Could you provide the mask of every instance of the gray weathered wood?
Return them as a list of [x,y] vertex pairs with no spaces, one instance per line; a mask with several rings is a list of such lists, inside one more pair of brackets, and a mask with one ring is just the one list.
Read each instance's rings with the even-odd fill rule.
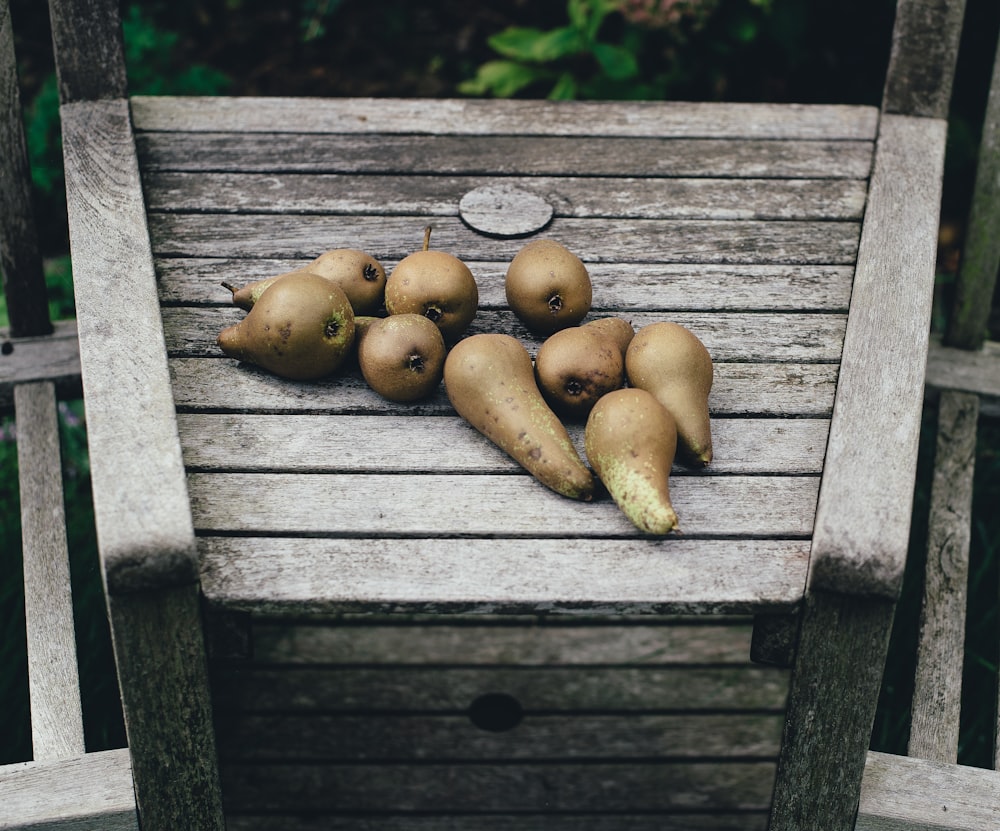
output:
[[151,255],[126,100],[64,105],[61,112],[81,359],[86,399],[96,405],[88,411],[88,429],[97,526],[105,580],[110,592],[130,591],[150,586],[189,583],[196,579],[197,568],[162,335]]
[[471,825],[478,831],[621,831],[625,822],[629,831],[766,831],[766,812],[756,811],[707,813],[693,812],[638,814],[632,815],[566,812],[558,814],[446,814],[425,816],[420,814],[382,815],[370,820],[353,816],[322,815],[318,817],[297,814],[233,816],[227,824],[228,831],[273,831],[276,827],[286,831],[415,831],[468,831]]
[[8,337],[9,332],[0,329],[0,342],[6,345],[7,354],[0,354],[0,407],[10,407],[13,403],[13,389],[16,385],[38,381],[51,381],[55,386],[57,395],[60,399],[77,398],[81,395],[80,366],[76,322],[72,321],[56,321],[53,334],[34,337],[18,338]]
[[[412,536],[495,536],[562,537],[571,529],[574,537],[635,537],[641,534],[608,497],[586,503],[570,500],[545,488],[528,475],[439,474],[427,472],[419,474],[223,473],[190,473],[189,486],[194,523],[199,532]],[[805,537],[812,531],[818,476],[691,476],[671,478],[671,496],[684,534]],[[432,495],[447,493],[447,499],[435,500]]]
[[12,335],[19,337],[49,334],[52,330],[40,250],[31,196],[31,179],[23,123],[12,25],[8,0],[0,1],[0,268]]
[[1000,266],[1000,41],[998,43],[981,136],[971,208],[966,229],[962,259],[955,289],[956,293],[945,337],[947,345],[967,349],[979,349],[988,335],[987,324]]
[[91,753],[55,762],[31,762],[0,767],[0,804],[3,808],[0,818],[0,828],[7,830],[42,831],[138,831],[138,827],[128,752],[125,748]]
[[531,176],[569,178],[568,188],[577,176],[654,178],[650,186],[664,188],[663,177],[812,179],[865,181],[870,171],[873,142],[849,140],[759,140],[743,138],[688,138],[666,135],[653,138],[634,138],[594,135],[583,137],[545,136],[527,134],[477,136],[457,135],[373,135],[289,133],[138,133],[137,146],[144,169],[150,171],[151,182],[181,182],[185,177],[160,178],[162,171],[198,173],[295,175],[380,174],[387,181],[372,183],[384,187],[394,178],[456,177]]
[[[199,542],[203,561],[203,592],[211,605],[232,610],[271,611],[282,614],[357,611],[501,612],[524,613],[582,609],[597,613],[744,613],[757,610],[791,611],[800,600],[807,564],[803,541],[666,539],[637,546],[634,540],[527,539],[432,539],[293,539],[205,537]],[[325,508],[316,503],[317,514]]]
[[[847,312],[854,267],[825,265],[747,265],[587,262],[593,286],[592,316],[615,314],[628,318],[633,311],[758,311]],[[221,282],[241,285],[306,266],[310,259],[274,259],[186,258],[157,258],[156,264],[161,302],[167,305],[216,305],[230,302],[230,292],[221,286]],[[503,282],[509,262],[469,260],[468,264],[478,284],[480,309],[507,308]],[[318,255],[323,244],[337,247],[346,241],[338,235],[321,240],[313,256]],[[397,261],[378,258],[389,272]]]
[[948,391],[941,394],[938,409],[938,432],[931,497],[923,596],[918,633],[916,668],[907,756],[934,761],[956,763],[958,753],[970,540],[972,528],[972,498],[978,418],[978,399],[975,395]]
[[[398,259],[419,248],[424,226],[432,225],[434,248],[445,249],[461,259],[511,259],[525,243],[519,239],[486,238],[465,226],[457,217],[382,216],[288,215],[244,214],[236,215],[150,214],[149,224],[157,256],[308,257],[325,248],[323,241],[332,238],[353,242],[348,246],[369,251],[380,258]],[[860,227],[855,221],[799,221],[777,222],[726,220],[640,220],[555,218],[544,235],[559,240],[586,262],[606,260],[613,254],[618,262],[712,263],[849,264],[856,260]]]
[[858,799],[882,676],[895,604],[886,599],[863,598],[813,591],[806,597],[800,638],[792,680],[786,720],[768,831],[800,831],[807,828],[822,828],[826,831],[851,831],[854,827]]
[[979,831],[1000,827],[1000,802],[996,799],[1000,788],[1000,772],[873,752],[868,754],[856,831]]
[[939,392],[943,390],[954,390],[972,393],[980,397],[980,411],[982,415],[995,417],[1000,415],[1000,342],[986,341],[979,350],[975,351],[952,347],[943,346],[940,339],[932,337],[929,347],[926,375],[926,384],[929,392]]
[[[183,411],[225,410],[266,412],[349,413],[359,412],[401,414],[415,416],[453,414],[453,410],[442,388],[428,399],[405,406],[388,402],[366,386],[357,374],[344,375],[313,384],[303,384],[286,381],[256,368],[224,358],[176,358],[169,361],[177,408]],[[829,416],[832,408],[838,368],[836,364],[717,363],[709,402],[710,410],[716,415]]]
[[553,206],[545,198],[507,183],[476,186],[462,196],[458,204],[459,214],[466,223],[479,232],[491,235],[516,237],[536,233],[544,228],[553,216]]
[[899,591],[906,559],[922,401],[934,273],[946,122],[887,115],[882,120],[869,201],[864,224],[831,430],[825,474],[817,512],[810,579],[812,588],[895,599]]
[[203,633],[200,618],[200,598],[196,584],[177,587],[108,595],[108,607],[135,785],[135,798],[144,831],[169,831],[181,827],[221,831],[224,827]]
[[456,215],[467,192],[508,185],[543,200],[549,208],[534,221],[540,229],[550,217],[549,209],[561,216],[592,217],[754,219],[861,219],[866,191],[864,179],[804,179],[601,177],[468,175],[382,176],[320,173],[225,173],[201,172],[149,172],[143,177],[150,211],[184,212],[189,210],[228,213],[377,213],[390,204],[394,213],[436,216]]
[[274,133],[276,125],[294,125],[294,133],[340,133],[501,135],[510,134],[582,136],[751,138],[756,139],[871,140],[876,133],[878,114],[873,107],[826,105],[727,104],[694,102],[605,102],[518,100],[355,98],[350,99],[240,98],[201,97],[185,98],[137,96],[133,99],[136,127],[141,131],[242,132]]
[[112,0],[48,0],[56,60],[56,67],[61,103],[91,100],[123,98],[128,90],[118,3]]
[[[518,464],[497,447],[487,444],[458,417],[442,417],[429,421],[398,415],[351,416],[251,414],[191,414],[179,414],[178,425],[185,463],[189,471],[228,470],[232,471],[373,472],[416,472],[421,471],[489,473],[499,471],[518,472]],[[711,469],[716,473],[821,474],[829,423],[824,419],[720,419],[713,421],[713,444],[717,453]],[[583,422],[567,424],[575,446],[583,450]],[[283,448],[280,457],[268,452],[277,444]]]
[[65,517],[59,435],[54,386],[49,381],[16,386],[14,392],[17,430],[19,482],[21,509],[24,594],[33,757],[37,761],[59,760],[84,754],[85,748]]
[[884,112],[947,119],[965,4],[964,0],[898,0],[893,31],[893,41],[881,107]]

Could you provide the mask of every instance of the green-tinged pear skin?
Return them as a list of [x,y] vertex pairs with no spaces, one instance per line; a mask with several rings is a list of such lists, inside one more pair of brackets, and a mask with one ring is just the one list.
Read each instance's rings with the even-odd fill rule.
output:
[[600,399],[591,411],[586,424],[584,438],[586,455],[596,474],[621,510],[637,528],[650,535],[664,535],[672,531],[679,531],[677,516],[670,499],[669,478],[677,446],[677,433],[672,416],[651,394],[641,389],[625,388],[608,393]]
[[253,306],[244,319],[222,331],[217,338],[217,343],[225,354],[238,360],[254,364],[284,378],[307,381],[320,379],[336,371],[352,348],[355,330],[353,310],[343,289],[322,277],[305,271],[287,275],[272,285]]
[[642,327],[635,335],[626,353],[626,374],[629,385],[650,392],[671,413],[676,423],[680,455],[686,463],[702,467],[712,462],[713,450],[708,400],[713,381],[714,369],[710,354],[699,338],[686,328],[673,322],[658,322]]
[[634,330],[628,322],[618,318],[602,318],[583,325],[559,330],[547,338],[541,345],[536,355],[535,368],[538,385],[547,402],[558,414],[582,420],[603,395],[624,385],[625,377],[624,354]]
[[479,299],[478,286],[471,271],[465,263],[448,252],[430,249],[430,228],[426,228],[423,249],[411,253],[398,263],[387,279],[385,290],[385,306],[389,315],[412,313],[424,315],[438,326],[446,342],[453,343],[465,333],[477,313]]
[[443,378],[443,367],[447,350],[442,334],[434,323],[422,315],[407,313],[374,320],[365,330],[360,340],[358,355],[359,364],[364,379],[373,390],[388,400],[401,403],[411,402],[427,397],[437,388]]
[[304,268],[338,284],[349,298],[355,315],[374,316],[383,308],[386,279],[386,272],[381,263],[365,251],[349,248],[339,248],[324,252]]
[[505,293],[508,305],[522,323],[535,334],[548,335],[565,328],[578,325],[590,311],[592,303],[592,283],[585,265],[578,257],[559,242],[549,239],[538,239],[530,242],[521,248],[509,264],[505,277]]
[[524,346],[515,337],[497,333],[483,333],[464,338],[452,348],[445,361],[444,380],[446,393],[458,414],[514,459],[540,482],[561,495],[584,501],[592,499],[595,482],[592,474],[579,455],[564,425],[546,403],[536,384],[531,358]]

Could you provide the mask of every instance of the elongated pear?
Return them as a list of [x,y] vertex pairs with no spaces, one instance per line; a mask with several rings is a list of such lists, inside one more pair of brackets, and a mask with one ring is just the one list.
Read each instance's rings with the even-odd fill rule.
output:
[[608,393],[599,400],[590,412],[585,429],[585,451],[591,466],[618,506],[637,528],[648,534],[662,535],[678,529],[678,518],[670,500],[669,479],[677,444],[677,434],[673,418],[652,394],[640,389],[626,388]]
[[523,345],[514,337],[497,333],[483,333],[464,338],[452,348],[445,361],[444,382],[447,394],[457,413],[509,455],[544,485],[565,496],[584,501],[591,500],[594,487],[594,477],[581,458],[560,419],[548,406],[536,384],[531,357]]
[[626,374],[629,385],[650,392],[671,413],[676,423],[679,448],[683,459],[690,464],[703,467],[711,462],[713,451],[708,400],[713,381],[714,369],[710,354],[699,338],[684,326],[671,322],[657,322],[643,327],[635,334],[626,353]]

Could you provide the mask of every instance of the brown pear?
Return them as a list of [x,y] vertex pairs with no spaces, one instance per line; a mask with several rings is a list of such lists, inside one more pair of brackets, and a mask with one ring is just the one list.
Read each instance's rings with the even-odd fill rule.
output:
[[347,297],[341,288],[322,277],[305,271],[286,275],[260,296],[244,319],[218,334],[217,343],[226,355],[261,367],[279,376],[295,380],[315,380],[333,373],[341,364],[352,347],[355,328],[353,310]]
[[678,529],[678,518],[670,500],[669,479],[677,444],[677,433],[672,415],[649,393],[641,389],[627,388],[611,392],[600,399],[590,412],[585,429],[585,451],[591,466],[618,506],[636,527],[648,534],[662,535]]
[[412,253],[399,262],[388,277],[385,289],[385,306],[390,315],[409,313],[422,314],[435,323],[448,343],[454,342],[465,333],[477,313],[479,297],[477,283],[468,266],[458,258],[448,252],[430,249],[430,227],[425,232],[423,249]]
[[522,323],[535,334],[548,335],[562,329],[579,324],[590,310],[592,302],[592,284],[588,271],[580,258],[560,243],[551,239],[538,239],[524,245],[510,262],[505,278],[505,293],[508,305]]
[[703,467],[711,462],[713,450],[708,400],[713,381],[714,369],[710,354],[700,339],[684,326],[671,322],[658,322],[642,327],[635,335],[626,353],[626,374],[629,385],[651,392],[675,419],[681,455],[688,463]]
[[584,418],[597,401],[605,394],[623,386],[625,378],[624,354],[634,331],[629,323],[619,318],[602,318],[582,325],[559,330],[547,338],[539,348],[534,362],[538,385],[547,402],[557,413],[573,418]]
[[442,380],[446,348],[441,332],[433,322],[421,315],[408,313],[375,319],[366,328],[360,340],[358,358],[362,374],[369,386],[387,400],[403,403],[415,401],[430,395]]
[[278,280],[289,274],[293,274],[307,270],[303,268],[290,272],[275,275],[238,287],[224,281],[221,285],[230,290],[232,294],[232,300],[235,305],[245,310],[249,311],[265,291]]
[[348,297],[356,315],[375,315],[383,308],[386,277],[385,269],[379,261],[364,251],[350,248],[339,248],[327,251],[321,254],[305,268],[310,271],[331,280],[339,285]]
[[587,501],[593,497],[594,478],[581,458],[561,421],[546,403],[537,386],[529,353],[515,337],[497,333],[483,333],[465,338],[453,347],[445,361],[444,381],[447,394],[457,413],[509,455],[544,485],[567,497]]

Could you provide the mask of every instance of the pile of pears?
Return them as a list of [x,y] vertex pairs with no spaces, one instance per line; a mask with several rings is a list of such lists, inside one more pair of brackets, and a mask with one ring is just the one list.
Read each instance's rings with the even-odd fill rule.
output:
[[[709,352],[695,334],[675,322],[661,321],[635,329],[625,318],[605,317],[584,322],[592,306],[592,281],[581,258],[552,238],[527,242],[509,263],[504,282],[508,307],[531,332],[544,338],[534,359],[519,339],[503,333],[466,334],[478,311],[478,286],[467,264],[448,252],[431,249],[429,227],[422,248],[402,259],[388,276],[381,263],[361,249],[331,249],[300,269],[237,288],[226,283],[235,304],[248,311],[244,319],[220,332],[216,341],[225,354],[288,379],[311,382],[338,372],[353,354],[365,382],[382,397],[398,403],[414,402],[433,393],[441,382],[455,411],[544,485],[567,498],[590,502],[601,483],[632,524],[650,536],[679,530],[668,482],[675,459],[691,467],[705,467],[713,457],[708,401],[714,370]],[[584,421],[584,463],[564,424]]]

